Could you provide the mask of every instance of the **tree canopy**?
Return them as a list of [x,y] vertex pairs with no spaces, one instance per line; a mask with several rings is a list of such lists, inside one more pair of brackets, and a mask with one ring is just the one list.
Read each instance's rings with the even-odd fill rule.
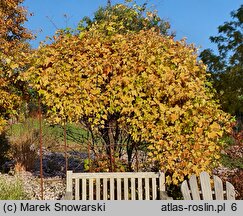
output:
[[78,33],[83,32],[81,31],[90,29],[94,25],[101,31],[106,34],[110,34],[115,33],[123,34],[131,32],[137,32],[141,30],[146,30],[154,28],[163,35],[167,35],[172,34],[169,30],[170,30],[170,26],[169,22],[164,20],[160,18],[155,10],[153,11],[149,10],[146,2],[142,5],[138,5],[132,1],[126,1],[126,4],[119,4],[111,5],[109,4],[105,7],[101,7],[95,12],[93,20],[89,17],[84,17],[80,22],[78,28]]
[[21,6],[22,0],[4,0],[0,2],[0,134],[10,114],[15,112],[20,103],[17,85],[20,89],[23,87],[23,83],[17,81],[18,74],[25,65],[23,61],[24,53],[29,50],[29,45],[25,42],[33,37],[23,25],[26,20],[26,10]]
[[109,155],[112,151],[113,156],[123,148],[120,144],[125,142],[127,148],[144,143],[148,146],[151,163],[159,169],[172,174],[172,180],[175,184],[189,174],[210,169],[218,158],[222,147],[220,139],[229,129],[229,116],[220,110],[213,98],[212,89],[207,81],[205,67],[202,63],[197,61],[196,49],[191,45],[187,45],[185,41],[174,41],[172,37],[162,36],[156,29],[144,30],[127,34],[107,34],[100,31],[96,25],[78,35],[58,35],[52,44],[40,47],[30,58],[31,68],[24,74],[23,79],[28,80],[32,88],[36,89],[42,97],[42,101],[48,108],[48,114],[52,121],[59,123],[65,120],[81,122],[95,136],[99,136]]

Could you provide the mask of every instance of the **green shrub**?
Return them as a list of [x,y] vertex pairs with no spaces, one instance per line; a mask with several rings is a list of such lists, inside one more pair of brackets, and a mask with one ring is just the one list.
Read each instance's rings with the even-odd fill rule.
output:
[[233,132],[231,136],[227,138],[228,140],[228,144],[224,150],[224,152],[221,157],[221,161],[222,165],[232,169],[236,168],[243,169],[243,131],[239,131],[241,132]]
[[223,154],[221,157],[221,161],[222,165],[231,169],[233,169],[238,168],[243,169],[243,158],[232,157],[228,155]]
[[24,190],[22,182],[17,177],[16,180],[14,182],[10,181],[7,181],[5,178],[1,177],[0,178],[0,200],[23,200],[28,199],[27,196],[27,195]]

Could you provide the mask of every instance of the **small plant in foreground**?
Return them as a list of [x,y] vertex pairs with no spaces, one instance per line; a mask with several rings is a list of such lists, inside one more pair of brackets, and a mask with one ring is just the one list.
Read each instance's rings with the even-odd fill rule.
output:
[[17,179],[14,182],[8,181],[4,178],[2,177],[0,177],[0,200],[24,200],[28,199],[27,196],[27,195],[24,191],[24,189],[21,180]]

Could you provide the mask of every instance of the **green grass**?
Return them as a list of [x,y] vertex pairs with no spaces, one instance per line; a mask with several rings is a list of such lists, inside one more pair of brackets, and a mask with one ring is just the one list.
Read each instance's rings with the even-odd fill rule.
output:
[[18,179],[17,178],[14,182],[10,182],[5,179],[6,178],[0,177],[0,200],[24,200],[28,199],[27,195],[24,191],[23,185],[21,181]]
[[[60,125],[51,125],[44,121],[43,120],[42,127],[42,137],[43,135],[44,145],[46,144],[44,143],[49,143],[53,146],[60,144],[64,143],[64,130],[62,126]],[[80,145],[86,142],[90,137],[89,133],[82,128],[77,124],[67,124],[66,131],[67,129],[67,141],[69,145]],[[11,137],[20,137],[23,133],[33,132],[33,130],[36,130],[36,132],[39,132],[39,120],[37,119],[29,118],[31,119],[27,119],[24,123],[13,124],[9,130],[8,132],[8,136]]]

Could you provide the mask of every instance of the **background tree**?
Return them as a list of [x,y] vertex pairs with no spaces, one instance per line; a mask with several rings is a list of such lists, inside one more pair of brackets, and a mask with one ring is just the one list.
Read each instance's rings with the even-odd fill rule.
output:
[[105,7],[101,7],[95,12],[93,20],[89,17],[85,17],[80,21],[78,29],[78,33],[82,32],[83,30],[87,30],[91,28],[95,24],[98,29],[106,34],[110,34],[111,32],[115,33],[124,34],[126,33],[154,28],[162,34],[165,35],[173,35],[173,33],[169,32],[170,27],[170,23],[160,18],[155,10],[153,11],[149,10],[146,2],[142,5],[138,5],[132,1],[127,0],[125,4],[118,4],[111,6],[108,1],[108,5]]
[[243,30],[243,5],[241,5],[238,10],[231,12],[232,21],[226,22],[222,25],[218,27],[218,31],[219,35],[214,37],[210,37],[211,42],[217,44],[218,50],[218,54],[214,54],[213,51],[208,49],[203,51],[200,56],[204,63],[208,65],[207,71],[211,73],[214,86],[217,91],[217,98],[220,102],[224,110],[236,116],[243,121]]
[[24,86],[23,82],[19,81],[17,78],[20,72],[25,68],[24,57],[25,53],[29,50],[29,45],[25,42],[33,37],[32,36],[27,29],[23,27],[24,22],[27,20],[26,15],[26,11],[21,5],[24,0],[2,0],[0,3],[0,132],[2,131],[5,124],[10,115],[14,113],[21,103],[20,101],[21,90],[23,90]]

